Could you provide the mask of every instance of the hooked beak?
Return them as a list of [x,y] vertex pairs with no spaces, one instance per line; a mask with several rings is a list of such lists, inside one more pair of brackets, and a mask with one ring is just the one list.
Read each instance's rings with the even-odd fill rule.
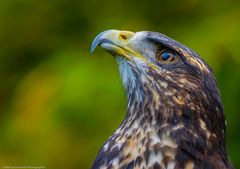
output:
[[134,55],[136,55],[136,52],[133,52],[128,45],[128,43],[131,38],[135,33],[128,31],[109,30],[105,31],[96,36],[96,37],[92,43],[91,50],[92,53],[98,45],[99,46],[101,47],[109,53],[113,55],[114,56],[119,56],[124,57],[129,60],[131,60]]

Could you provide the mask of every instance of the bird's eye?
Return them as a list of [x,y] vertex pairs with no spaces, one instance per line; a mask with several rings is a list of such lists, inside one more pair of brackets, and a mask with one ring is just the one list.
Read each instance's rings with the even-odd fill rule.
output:
[[164,50],[160,51],[157,55],[157,60],[162,63],[169,63],[174,62],[179,59],[179,55],[175,52],[168,50]]

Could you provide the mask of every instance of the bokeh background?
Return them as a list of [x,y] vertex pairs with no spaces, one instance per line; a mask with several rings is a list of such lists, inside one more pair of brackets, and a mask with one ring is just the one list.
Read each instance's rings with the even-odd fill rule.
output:
[[220,0],[216,1],[202,0],[169,1],[139,0],[44,0],[35,1],[29,0],[0,0],[0,166],[42,166],[53,169],[86,169],[90,167],[100,147],[119,125],[124,117],[126,101],[118,72],[117,66],[113,58],[101,49],[97,49],[95,54],[91,56],[89,49],[93,38],[100,32],[107,29],[115,29],[136,31],[149,30],[161,32],[187,45],[201,55],[211,66],[214,70],[221,92],[228,123],[227,134],[227,143],[230,157],[236,168],[240,168],[239,152],[240,148],[240,53],[240,0]]

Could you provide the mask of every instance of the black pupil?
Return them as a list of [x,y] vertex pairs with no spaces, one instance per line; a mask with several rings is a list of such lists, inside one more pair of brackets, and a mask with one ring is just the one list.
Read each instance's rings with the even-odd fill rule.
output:
[[172,59],[171,60],[174,60],[175,56],[173,53],[169,52],[164,52],[160,55],[162,56],[162,60],[165,61],[169,60],[171,57]]

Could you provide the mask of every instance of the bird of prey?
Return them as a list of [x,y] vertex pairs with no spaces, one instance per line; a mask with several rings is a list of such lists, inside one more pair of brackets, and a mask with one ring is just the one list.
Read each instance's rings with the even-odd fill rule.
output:
[[218,87],[212,70],[206,62],[197,54],[189,48],[165,35],[156,32],[144,31],[134,33],[129,31],[108,30],[99,34],[94,40],[92,44],[92,51],[99,46],[114,56],[119,66],[120,73],[127,97],[127,111],[124,119],[120,126],[101,148],[93,164],[92,169],[234,169],[228,157],[226,146],[226,121]]

